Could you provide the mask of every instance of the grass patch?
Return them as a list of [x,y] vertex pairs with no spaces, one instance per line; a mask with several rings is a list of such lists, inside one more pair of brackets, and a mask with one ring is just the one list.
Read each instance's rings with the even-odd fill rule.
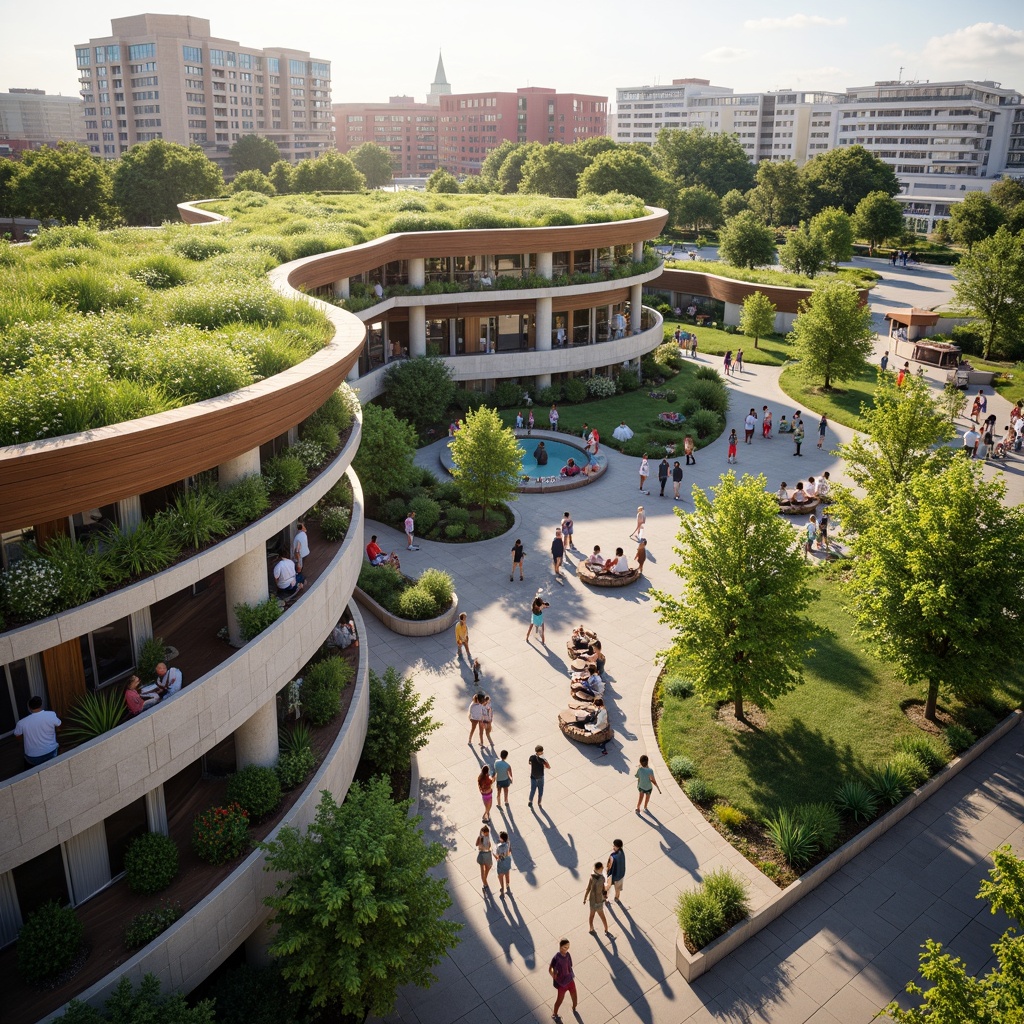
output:
[[[993,372],[997,374],[993,382],[994,389],[1003,397],[1013,404],[1024,398],[1024,362],[1012,363],[1008,361],[988,360],[975,356],[968,356],[969,361],[976,370]],[[975,388],[968,388],[966,393],[970,395]]]
[[726,351],[736,352],[737,348],[743,348],[745,364],[780,366],[792,358],[791,347],[785,335],[774,335],[758,338],[758,348],[754,348],[753,339],[740,334],[731,334],[718,329],[705,327],[695,327],[692,322],[666,317],[664,323],[666,341],[672,341],[674,332],[677,326],[698,336],[698,355],[711,355],[724,356]]
[[[844,381],[841,387],[835,387],[830,393],[820,390],[820,381],[810,382],[799,362],[784,368],[780,377],[780,388],[793,399],[795,407],[818,414],[824,413],[830,420],[857,429],[865,429],[860,414],[861,404],[865,403],[870,409],[874,404],[874,393],[877,383],[877,369],[871,365],[855,379]],[[808,441],[814,432],[805,417],[805,425]]]
[[[701,705],[697,698],[671,697],[670,684],[674,678],[690,678],[683,665],[670,664],[666,670],[662,713],[658,728],[660,745],[667,762],[684,755],[700,766],[701,775],[712,783],[717,795],[757,820],[764,820],[780,809],[815,802],[830,802],[844,776],[866,777],[868,769],[891,759],[900,738],[924,735],[901,712],[901,702],[924,694],[904,685],[886,664],[864,649],[853,633],[854,619],[844,606],[839,580],[821,574],[813,583],[821,598],[808,609],[818,633],[811,639],[816,651],[805,661],[805,683],[776,702],[763,731],[737,733],[716,722],[714,709]],[[1008,663],[1005,679],[997,681],[996,693],[1017,707],[1021,699],[1024,675]]]
[[859,288],[871,288],[881,275],[866,268],[843,268],[834,273],[825,271],[813,279],[805,276],[771,268],[752,269],[735,267],[723,262],[713,261],[670,260],[665,263],[666,269],[690,270],[736,280],[779,287],[813,288],[828,280],[836,278],[849,281]]

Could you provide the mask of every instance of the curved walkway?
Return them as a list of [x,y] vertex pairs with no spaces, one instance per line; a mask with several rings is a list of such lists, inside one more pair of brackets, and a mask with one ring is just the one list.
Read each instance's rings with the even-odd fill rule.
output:
[[[872,848],[690,987],[675,971],[676,894],[719,866],[729,865],[751,880],[753,904],[762,903],[775,887],[717,835],[672,782],[658,752],[650,722],[651,665],[671,638],[654,614],[650,586],[670,587],[676,522],[671,498],[638,495],[637,461],[610,451],[606,478],[577,493],[520,497],[515,529],[505,537],[469,546],[423,542],[418,552],[406,552],[400,526],[371,526],[385,550],[395,547],[412,576],[431,565],[450,571],[469,621],[471,649],[481,663],[481,687],[493,696],[495,748],[509,750],[514,776],[509,813],[493,813],[493,825],[512,834],[514,896],[501,901],[493,872],[490,899],[482,895],[473,842],[482,824],[475,779],[481,763],[479,748],[468,746],[467,707],[476,686],[470,666],[456,661],[453,635],[407,640],[368,620],[370,666],[379,672],[389,665],[414,675],[420,692],[435,696],[435,716],[444,723],[419,757],[421,811],[427,836],[449,849],[449,860],[437,870],[449,879],[454,902],[451,915],[464,923],[461,943],[437,968],[438,981],[430,990],[404,989],[392,1020],[428,1024],[548,1021],[553,993],[546,966],[562,937],[570,938],[580,996],[578,1019],[589,1024],[755,1021],[777,1024],[866,1022],[915,975],[917,947],[929,936],[951,940],[951,949],[979,969],[988,943],[1004,925],[973,898],[989,851],[1001,842],[1023,843],[1021,733],[1016,729]],[[561,736],[556,713],[568,702],[565,639],[580,622],[598,630],[608,658],[606,696],[616,734],[606,758]],[[562,582],[554,580],[547,550],[563,510],[572,511],[580,549],[625,547],[640,502],[648,511],[647,579],[630,588],[596,591],[578,582],[571,557]],[[814,416],[800,461],[787,437],[740,446],[738,472],[765,472],[771,489],[828,469],[841,478],[835,458],[815,448]],[[610,936],[588,933],[583,893],[592,863],[606,859],[614,837],[625,842],[628,866],[622,905],[610,904]],[[778,390],[779,369],[751,366],[728,384],[734,395],[728,423],[742,432],[742,418],[749,406],[792,414],[793,402]],[[683,509],[690,509],[689,487],[712,485],[727,468],[724,434],[685,472]],[[652,815],[636,816],[634,772],[641,753],[648,753],[664,792],[651,798]],[[528,809],[528,756],[539,742],[551,764],[542,809]],[[530,601],[539,588],[547,602],[547,646],[525,641]],[[518,535],[526,545],[525,582],[508,580],[511,545]],[[436,445],[419,452],[419,463],[436,470]],[[853,433],[842,426],[830,430],[827,448]]]

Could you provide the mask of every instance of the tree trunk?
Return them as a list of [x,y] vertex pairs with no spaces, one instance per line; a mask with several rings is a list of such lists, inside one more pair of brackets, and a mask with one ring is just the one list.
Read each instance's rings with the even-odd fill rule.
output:
[[936,721],[936,716],[937,700],[939,689],[939,685],[937,681],[929,682],[929,687],[926,700],[925,711],[925,718],[930,721]]
[[755,338],[754,345],[755,349],[758,349],[759,345],[758,344],[758,338],[756,335]]
[[996,325],[992,323],[984,345],[983,358],[988,359],[990,356],[990,352],[994,342],[996,330]]
[[744,721],[743,700],[743,696],[742,691],[737,690],[734,696],[734,710],[735,718],[739,721]]

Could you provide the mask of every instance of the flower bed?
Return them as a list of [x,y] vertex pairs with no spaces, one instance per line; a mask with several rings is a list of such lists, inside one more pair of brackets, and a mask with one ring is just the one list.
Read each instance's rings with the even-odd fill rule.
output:
[[449,575],[436,569],[425,570],[418,580],[413,580],[387,565],[374,567],[364,562],[354,594],[356,600],[393,631],[410,636],[424,636],[439,633],[451,627],[457,614],[457,599]]

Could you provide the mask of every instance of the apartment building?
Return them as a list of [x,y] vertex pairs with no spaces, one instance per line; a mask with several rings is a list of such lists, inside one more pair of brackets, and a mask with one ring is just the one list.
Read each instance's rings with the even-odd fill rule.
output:
[[428,177],[438,166],[438,107],[429,103],[421,103],[408,96],[393,96],[385,103],[337,103],[333,105],[338,151],[346,153],[366,142],[373,142],[392,153],[394,174],[399,177]]
[[0,156],[14,156],[23,151],[47,146],[54,147],[61,141],[87,142],[83,110],[84,105],[80,97],[46,94],[44,90],[27,88],[12,88],[0,96]]
[[246,134],[267,136],[279,145],[283,158],[293,162],[335,148],[329,61],[313,59],[309,52],[280,47],[256,48],[210,35],[210,21],[192,16],[142,14],[111,20],[111,35],[91,39],[75,48],[84,107],[86,139],[93,153],[112,160],[136,143],[161,138],[180,143],[201,145],[209,157],[227,166],[231,144]]

